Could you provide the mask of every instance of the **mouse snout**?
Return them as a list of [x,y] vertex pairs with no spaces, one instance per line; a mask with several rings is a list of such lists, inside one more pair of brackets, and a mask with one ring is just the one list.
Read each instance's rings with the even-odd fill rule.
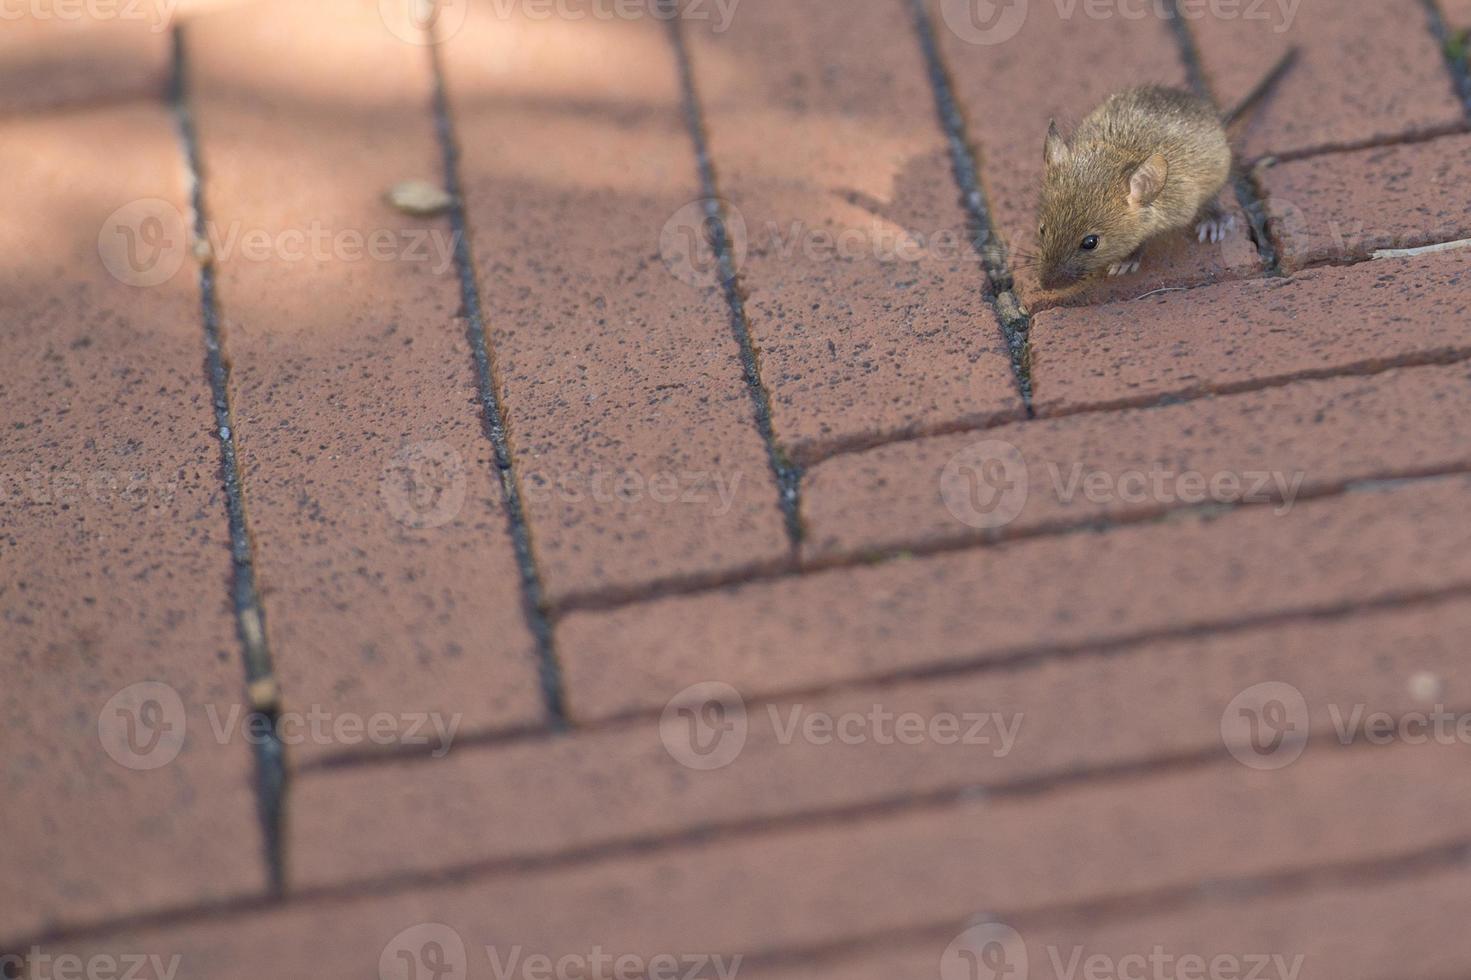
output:
[[1039,278],[1041,287],[1048,290],[1061,289],[1075,284],[1081,280],[1082,276],[1081,270],[1069,264],[1065,264],[1053,267],[1044,266],[1040,271]]

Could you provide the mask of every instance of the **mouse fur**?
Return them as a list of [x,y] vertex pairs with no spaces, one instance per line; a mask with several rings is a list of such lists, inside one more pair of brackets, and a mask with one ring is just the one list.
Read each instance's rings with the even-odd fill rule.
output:
[[1223,121],[1212,104],[1186,91],[1160,86],[1142,86],[1114,94],[1085,119],[1066,141],[1051,123],[1044,147],[1045,170],[1039,212],[1038,272],[1043,288],[1062,289],[1102,274],[1121,274],[1137,270],[1144,245],[1158,236],[1194,224],[1201,240],[1221,241],[1231,224],[1216,200],[1231,171],[1232,153]]

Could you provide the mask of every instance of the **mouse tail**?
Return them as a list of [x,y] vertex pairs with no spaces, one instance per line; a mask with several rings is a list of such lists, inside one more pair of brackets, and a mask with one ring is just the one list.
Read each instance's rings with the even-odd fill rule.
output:
[[1242,100],[1223,117],[1223,124],[1228,127],[1235,123],[1273,88],[1293,65],[1299,53],[1298,47],[1292,45],[1273,67]]

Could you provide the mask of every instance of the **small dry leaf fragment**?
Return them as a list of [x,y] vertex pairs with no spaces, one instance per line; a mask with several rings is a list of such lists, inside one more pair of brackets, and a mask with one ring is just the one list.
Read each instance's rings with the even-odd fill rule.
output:
[[432,216],[447,210],[453,203],[453,198],[441,188],[428,182],[419,180],[409,180],[397,184],[387,192],[386,199],[389,204],[401,212],[417,216]]

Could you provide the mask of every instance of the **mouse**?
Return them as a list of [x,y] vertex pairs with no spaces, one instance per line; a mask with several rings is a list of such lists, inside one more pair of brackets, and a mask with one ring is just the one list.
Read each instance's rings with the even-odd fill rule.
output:
[[1115,276],[1138,272],[1146,244],[1160,236],[1192,225],[1200,242],[1221,242],[1234,227],[1235,220],[1218,199],[1234,168],[1228,129],[1288,68],[1297,51],[1292,48],[1236,108],[1223,117],[1209,100],[1181,89],[1157,85],[1138,86],[1113,94],[1081,122],[1068,140],[1060,135],[1055,120],[1050,122],[1044,145],[1044,175],[1039,208],[1037,267],[1041,286],[1050,290],[1066,289],[1098,276]]

